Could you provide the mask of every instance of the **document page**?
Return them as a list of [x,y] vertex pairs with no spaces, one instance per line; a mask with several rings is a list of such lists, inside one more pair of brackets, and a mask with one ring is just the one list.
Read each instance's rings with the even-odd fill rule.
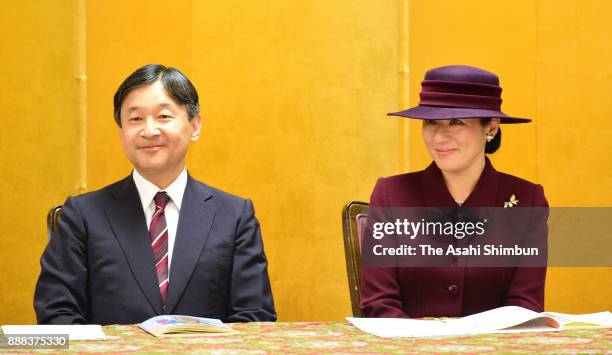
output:
[[465,327],[462,325],[454,326],[449,324],[447,320],[426,320],[412,319],[390,318],[361,318],[347,317],[347,320],[360,330],[381,337],[386,337],[390,338],[399,337],[423,337],[442,336],[471,334],[478,330],[473,328]]
[[[498,330],[511,327],[534,320],[541,317],[539,313],[517,306],[506,306],[456,319],[449,320],[449,323],[456,327],[460,327],[464,326],[478,329],[484,331]],[[545,327],[548,325],[541,324]],[[549,326],[554,328],[554,325]]]
[[464,335],[470,335],[490,333],[515,333],[545,331],[559,331],[566,327],[575,328],[612,327],[612,313],[606,312],[578,315],[549,312],[538,313],[518,306],[506,306],[461,318],[451,319],[434,319],[430,320],[416,319],[381,318],[359,318],[347,317],[348,321],[361,330],[380,337],[422,337]]
[[540,314],[555,319],[561,327],[587,327],[591,326],[598,327],[612,327],[612,313],[608,311],[601,312],[586,314],[568,314],[553,312],[544,312]]

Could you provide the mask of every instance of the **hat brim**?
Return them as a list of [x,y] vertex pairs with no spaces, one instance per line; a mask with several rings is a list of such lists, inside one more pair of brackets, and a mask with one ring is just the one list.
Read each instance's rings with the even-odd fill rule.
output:
[[388,113],[389,116],[396,116],[408,118],[419,119],[441,120],[457,118],[499,118],[501,123],[507,124],[522,123],[527,123],[532,121],[528,118],[511,117],[498,110],[477,109],[433,106],[424,106],[420,105],[400,112]]

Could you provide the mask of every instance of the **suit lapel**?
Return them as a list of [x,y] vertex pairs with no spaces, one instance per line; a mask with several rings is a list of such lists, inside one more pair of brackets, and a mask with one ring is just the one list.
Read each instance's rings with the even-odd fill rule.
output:
[[166,312],[172,313],[182,294],[194,270],[203,249],[209,236],[209,233],[215,216],[216,210],[212,204],[206,201],[212,196],[208,190],[202,185],[198,183],[189,176],[181,207],[170,268],[168,298]]
[[488,157],[485,157],[485,167],[473,191],[468,197],[463,205],[465,207],[496,207],[495,203],[497,199],[497,194],[499,182],[499,174],[492,165]]
[[[422,183],[425,205],[428,207],[458,207],[447,188],[442,173],[433,161],[424,171]],[[465,207],[489,207],[494,206],[497,198],[497,191],[499,183],[499,174],[492,165],[488,157],[485,157],[485,166],[474,189],[470,194],[462,206]]]
[[425,207],[452,207],[457,206],[447,188],[441,171],[433,161],[424,171],[422,176],[423,196],[425,203]]
[[159,315],[162,311],[162,303],[156,273],[151,245],[145,218],[140,199],[133,178],[129,176],[117,185],[110,193],[116,197],[106,207],[106,214],[112,229],[121,247],[130,267],[132,273],[142,291],[153,308]]

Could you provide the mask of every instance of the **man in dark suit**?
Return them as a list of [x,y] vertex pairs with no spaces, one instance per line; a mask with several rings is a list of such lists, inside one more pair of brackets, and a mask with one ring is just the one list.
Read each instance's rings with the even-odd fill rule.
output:
[[160,314],[177,314],[215,318],[228,322],[275,321],[276,317],[259,226],[252,202],[208,186],[190,177],[185,168],[185,158],[189,145],[199,139],[201,124],[197,92],[187,77],[176,69],[158,65],[147,65],[135,71],[121,84],[114,97],[115,115],[124,149],[135,170],[130,176],[100,190],[68,198],[63,207],[63,214],[51,239],[41,258],[41,272],[35,290],[34,305],[39,323],[60,324],[122,324],[137,323]]

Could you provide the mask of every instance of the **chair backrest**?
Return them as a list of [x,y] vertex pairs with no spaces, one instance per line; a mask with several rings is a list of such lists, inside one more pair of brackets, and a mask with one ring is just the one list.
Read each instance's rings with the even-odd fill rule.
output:
[[57,222],[59,218],[62,214],[63,213],[62,209],[62,205],[56,205],[58,206],[53,206],[49,211],[47,215],[47,228],[48,240],[50,240],[53,233],[57,225]]
[[360,317],[361,313],[359,305],[360,301],[360,279],[361,257],[361,240],[366,227],[367,215],[369,204],[364,202],[352,201],[345,205],[342,212],[343,230],[343,234],[348,280],[353,316]]

